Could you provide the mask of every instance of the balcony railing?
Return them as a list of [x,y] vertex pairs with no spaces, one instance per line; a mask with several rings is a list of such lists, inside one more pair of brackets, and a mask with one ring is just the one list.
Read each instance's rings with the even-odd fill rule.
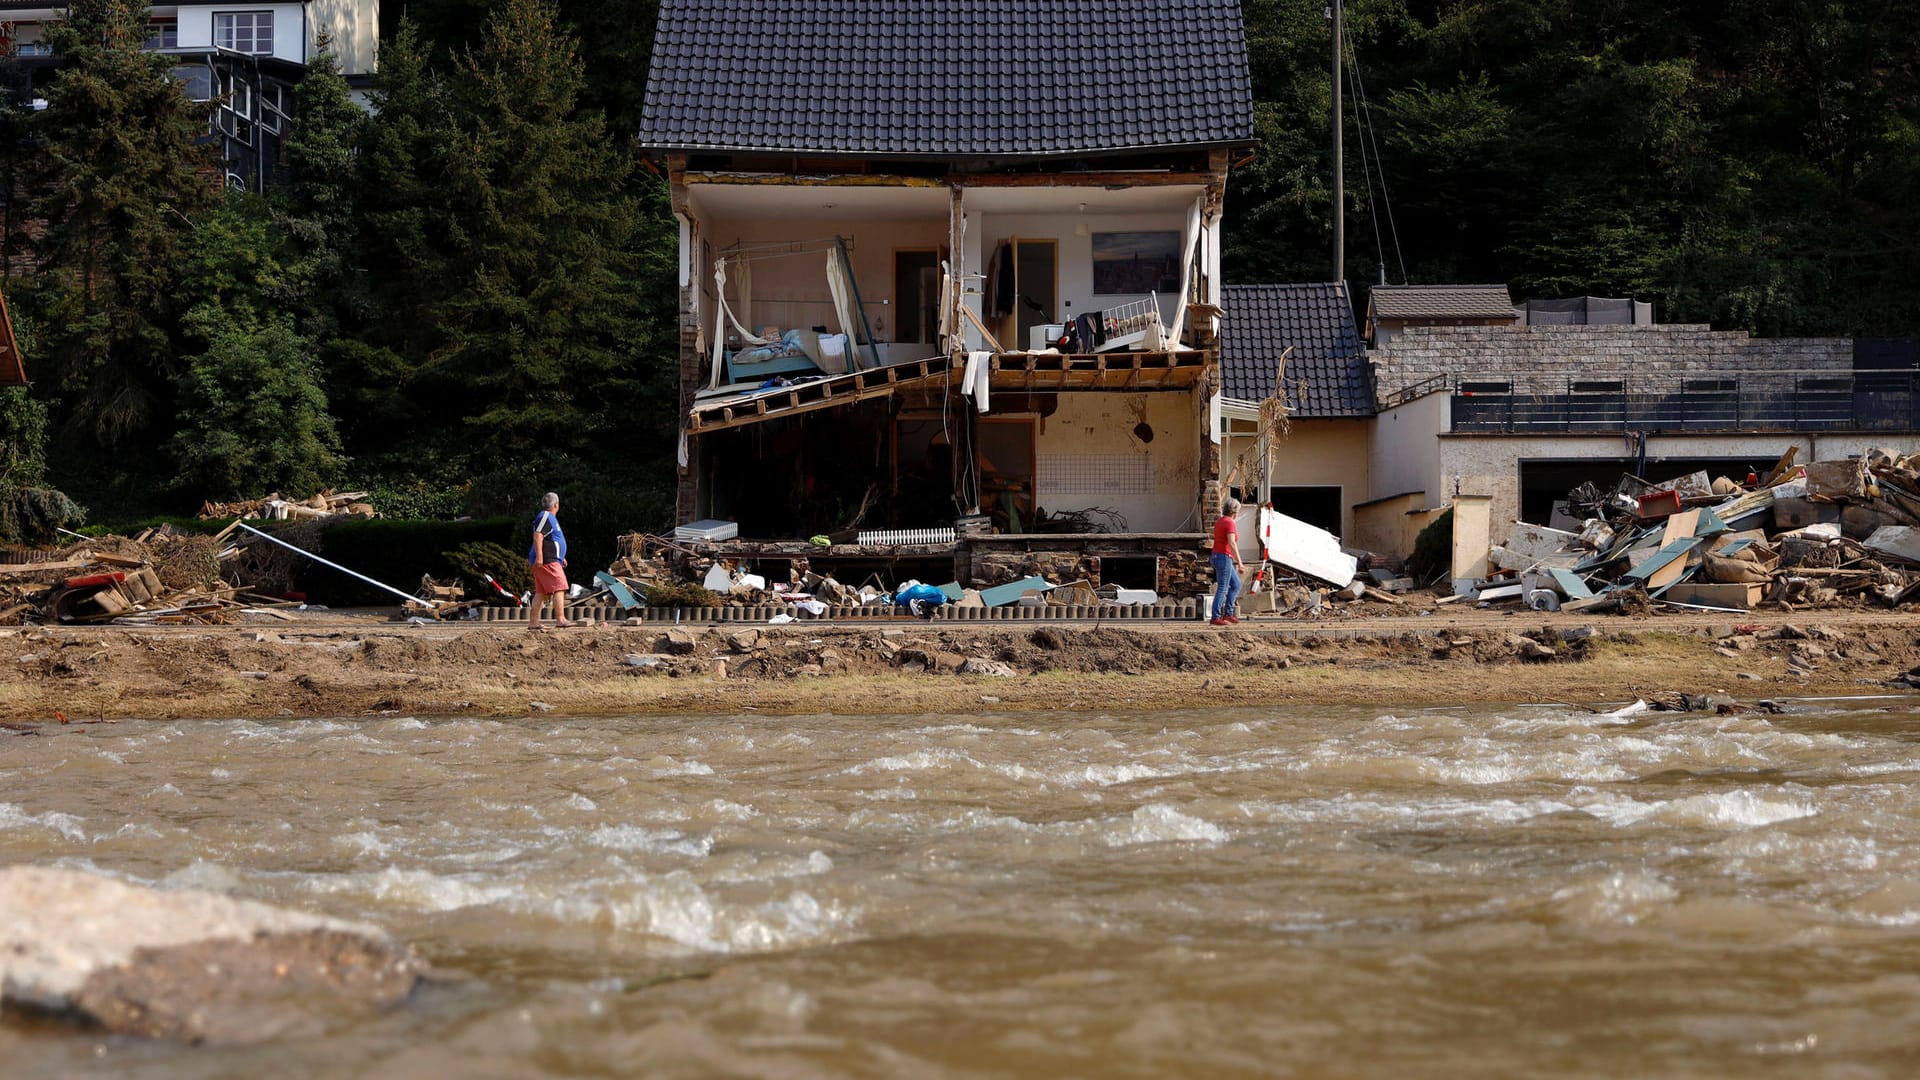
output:
[[1863,370],[1859,371],[1796,371],[1743,374],[1704,374],[1570,378],[1545,391],[1539,379],[1528,380],[1529,392],[1514,392],[1513,384],[1485,378],[1455,383],[1452,404],[1453,432],[1557,433],[1742,431],[1747,430],[1833,430],[1920,431],[1920,372],[1909,370]]

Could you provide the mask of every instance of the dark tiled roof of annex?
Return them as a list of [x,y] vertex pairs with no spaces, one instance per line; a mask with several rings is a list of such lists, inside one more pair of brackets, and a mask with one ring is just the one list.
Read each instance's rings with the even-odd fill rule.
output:
[[1270,394],[1279,357],[1291,346],[1285,365],[1286,401],[1296,419],[1366,417],[1376,413],[1373,374],[1356,328],[1344,282],[1225,286],[1222,299],[1224,311],[1221,351],[1224,396],[1257,402]]
[[662,0],[638,139],[644,148],[663,150],[953,158],[1078,156],[1162,148],[1252,144],[1251,84],[1239,0],[752,0]]
[[1375,319],[1516,319],[1516,309],[1506,285],[1445,285],[1372,286],[1368,298],[1371,317]]

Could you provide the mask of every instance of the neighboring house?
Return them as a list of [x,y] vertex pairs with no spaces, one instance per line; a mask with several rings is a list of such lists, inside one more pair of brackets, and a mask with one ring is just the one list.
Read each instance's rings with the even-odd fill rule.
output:
[[[1225,456],[1228,481],[1242,497],[1345,537],[1353,537],[1354,505],[1369,498],[1367,465],[1376,397],[1373,374],[1355,324],[1351,302],[1344,282],[1232,286],[1223,289],[1223,307],[1232,314],[1222,334],[1223,410],[1229,436]],[[1233,469],[1257,438],[1261,401],[1277,395],[1287,414],[1285,435],[1269,443],[1268,460],[1258,475],[1235,475]]]
[[1506,286],[1497,285],[1377,285],[1370,288],[1365,333],[1370,343],[1377,348],[1387,344],[1406,328],[1416,326],[1489,326],[1512,325],[1521,320]]
[[1417,502],[1440,508],[1456,494],[1489,496],[1496,540],[1512,519],[1548,524],[1554,502],[1585,480],[1608,486],[1631,470],[1655,482],[1700,469],[1742,480],[1750,469],[1764,473],[1791,446],[1802,461],[1844,457],[1878,445],[1911,448],[1920,424],[1920,388],[1911,356],[1884,343],[1835,339],[1761,339],[1699,325],[1590,325],[1410,327],[1372,354],[1383,400],[1367,472],[1376,498],[1418,492]]
[[[1179,592],[1219,496],[1220,452],[1211,404],[1219,389],[1220,217],[1230,158],[1253,146],[1251,91],[1239,5],[1231,0],[959,0],[867,5],[836,0],[662,0],[639,141],[666,169],[680,226],[682,466],[677,518],[735,521],[745,542],[783,540],[846,529],[961,529],[959,543],[924,545],[922,573],[983,582],[1024,564]],[[1062,348],[1048,348],[1077,320],[1088,333]],[[1102,558],[1126,562],[1126,575],[1100,572]],[[1088,526],[1109,530],[1094,537],[1050,531]],[[999,538],[973,537],[991,519]],[[817,563],[852,549],[818,549]]]
[[[193,100],[207,102],[211,118],[209,134],[221,144],[228,186],[258,191],[274,181],[284,167],[282,154],[293,111],[292,91],[324,34],[350,85],[359,90],[371,84],[378,42],[379,0],[302,0],[277,3],[198,3],[156,4],[151,8],[147,48],[177,58],[173,71]],[[63,18],[65,5],[0,0],[0,37],[37,87],[60,62],[43,39],[45,24]]]

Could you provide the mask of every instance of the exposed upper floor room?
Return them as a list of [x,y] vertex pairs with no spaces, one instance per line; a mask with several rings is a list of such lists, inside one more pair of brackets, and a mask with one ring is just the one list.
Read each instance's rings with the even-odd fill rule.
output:
[[[153,5],[150,10],[147,49],[186,57],[227,56],[300,68],[318,51],[323,35],[350,81],[361,82],[375,70],[379,29],[379,0],[296,0],[271,3],[186,3]],[[4,43],[22,60],[55,60],[43,33],[47,24],[65,18],[65,5],[36,0],[0,0],[0,24],[5,24]]]

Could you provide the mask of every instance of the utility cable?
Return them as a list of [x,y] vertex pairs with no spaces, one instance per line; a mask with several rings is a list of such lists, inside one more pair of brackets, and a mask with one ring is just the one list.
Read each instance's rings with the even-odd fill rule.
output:
[[[1382,204],[1387,220],[1388,234],[1392,237],[1402,282],[1408,280],[1403,250],[1391,204],[1391,198],[1384,166],[1384,159],[1377,142],[1377,131],[1371,116],[1371,110],[1356,52],[1350,39],[1345,43],[1346,61],[1350,66],[1352,86],[1360,107],[1355,121],[1361,126],[1365,142],[1372,145],[1372,157],[1380,176]],[[1384,263],[1383,245],[1379,255]],[[1341,4],[1344,10],[1344,0],[1333,0]]]

